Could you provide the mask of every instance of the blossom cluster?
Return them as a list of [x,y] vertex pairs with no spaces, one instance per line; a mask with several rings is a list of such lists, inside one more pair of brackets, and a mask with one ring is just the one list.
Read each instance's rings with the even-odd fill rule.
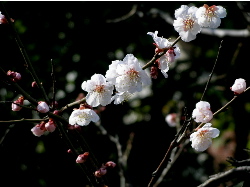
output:
[[[143,86],[151,85],[151,79],[149,75],[147,75],[146,71],[142,69],[141,65],[137,58],[132,54],[127,54],[123,60],[115,60],[110,64],[105,76],[101,74],[94,74],[91,79],[83,82],[81,87],[84,91],[88,92],[86,96],[86,103],[92,107],[96,107],[100,105],[105,106],[109,104],[114,100],[114,104],[120,104],[130,96],[136,92],[142,91]],[[85,109],[81,110],[79,109],[73,111],[69,119],[69,124],[73,125],[77,124],[83,126],[88,125],[91,121],[96,122],[100,119],[93,109]]]
[[205,5],[199,8],[198,8],[194,6],[189,7],[186,5],[182,5],[179,9],[175,10],[175,19],[173,25],[175,29],[180,35],[182,40],[186,42],[188,42],[195,39],[197,34],[201,32],[202,27],[208,27],[213,29],[219,27],[221,22],[221,18],[225,18],[227,13],[226,14],[226,9],[221,6],[216,6],[214,5],[209,7],[208,5],[204,4]]

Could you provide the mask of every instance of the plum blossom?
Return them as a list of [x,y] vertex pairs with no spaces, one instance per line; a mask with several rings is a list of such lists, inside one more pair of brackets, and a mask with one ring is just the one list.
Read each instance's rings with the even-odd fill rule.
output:
[[200,128],[195,132],[190,135],[190,141],[192,142],[191,146],[197,151],[202,152],[206,150],[207,148],[211,146],[212,142],[212,138],[215,138],[219,136],[220,131],[216,128],[211,127],[212,124],[211,123],[207,123],[201,128]]
[[74,110],[71,114],[69,118],[69,124],[71,125],[75,125],[75,124],[79,125],[84,126],[88,125],[91,121],[96,122],[99,120],[99,117],[94,110],[90,109],[76,109],[78,110]]
[[221,18],[225,18],[227,14],[226,9],[221,6],[216,6],[214,5],[209,7],[207,4],[203,4],[205,5],[201,7],[196,11],[196,17],[198,20],[198,24],[202,26],[203,27],[218,28],[221,22]]
[[77,160],[76,158],[76,163],[82,163],[86,162],[86,161],[89,156],[89,152],[85,152],[85,153],[78,155]]
[[91,78],[91,80],[85,81],[82,84],[81,88],[89,93],[86,96],[86,102],[93,107],[95,107],[101,104],[103,106],[105,106],[111,102],[111,98],[113,91],[114,87],[111,82],[106,82],[106,78],[103,75],[99,74],[94,74]]
[[152,36],[156,46],[156,52],[162,52],[166,49],[168,49],[164,55],[159,58],[158,63],[158,68],[162,70],[161,71],[165,77],[166,78],[168,77],[167,72],[169,69],[170,64],[175,61],[175,59],[179,58],[180,54],[180,48],[176,45],[175,44],[172,48],[171,46],[173,42],[170,42],[166,39],[162,37],[157,37],[158,31],[155,31],[155,33],[149,32],[147,34]]
[[244,79],[240,78],[238,79],[236,79],[232,87],[229,88],[237,95],[240,94],[244,92],[246,88],[246,81]]
[[195,39],[197,34],[201,31],[201,27],[198,23],[196,16],[196,12],[198,9],[197,7],[191,6],[193,7],[189,7],[186,5],[181,5],[181,7],[179,9],[175,10],[175,15],[176,21],[175,19],[173,25],[175,29],[179,34],[184,42],[188,42]]
[[137,58],[132,55],[134,54],[127,54],[123,60],[121,61],[113,61],[111,65],[109,66],[109,70],[107,71],[105,76],[109,82],[110,82],[115,85],[116,90],[119,92],[130,92],[128,93],[140,92],[142,89],[142,84],[147,85],[151,84],[151,79],[141,67],[139,62]]
[[208,122],[213,118],[213,113],[211,112],[210,105],[209,103],[204,101],[201,101],[196,104],[196,108],[193,110],[192,115],[192,116],[197,123],[199,122],[203,123],[207,123]]

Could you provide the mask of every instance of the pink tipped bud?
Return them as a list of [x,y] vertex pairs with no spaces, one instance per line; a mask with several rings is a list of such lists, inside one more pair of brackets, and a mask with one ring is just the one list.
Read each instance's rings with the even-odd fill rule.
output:
[[56,125],[53,119],[51,117],[49,120],[45,125],[46,130],[50,132],[54,132],[56,128]]
[[55,110],[53,113],[53,114],[58,115],[59,115],[60,111],[59,110]]
[[85,152],[85,153],[78,155],[77,160],[76,158],[76,163],[84,163],[87,159],[89,155],[89,152]]
[[33,81],[31,86],[34,88],[34,87],[38,87],[37,83],[35,82],[37,81]]
[[49,107],[45,102],[41,101],[39,103],[38,101],[37,111],[41,113],[47,113],[49,111]]
[[171,63],[174,62],[175,58],[176,54],[175,56],[174,49],[170,49],[166,52],[165,56],[166,54],[167,60],[167,61]]
[[150,72],[150,74],[153,79],[157,79],[158,75],[158,67],[154,66],[152,66]]
[[104,165],[108,168],[114,168],[116,165],[117,164],[112,161],[109,161]]
[[[24,99],[23,95],[22,97],[21,95],[17,100],[12,103],[12,110],[15,111],[19,111],[23,108],[20,106],[19,105],[22,105],[23,105]],[[18,104],[19,104],[18,106],[17,104]]]
[[69,149],[68,148],[67,153],[72,153],[72,151],[73,150]]
[[95,171],[94,175],[97,177],[101,177],[107,173],[107,172],[106,168],[102,167],[98,170],[96,171]]
[[235,96],[236,95],[240,94],[244,92],[246,88],[246,81],[244,79],[240,78],[238,79],[236,79],[233,86],[229,88],[234,92]]
[[9,76],[13,82],[17,82],[21,80],[21,74],[20,73],[9,70],[7,73],[7,76]]
[[44,122],[40,122],[42,123],[38,124],[31,129],[31,131],[34,135],[39,137],[44,134],[45,130],[46,131],[45,127],[45,123]]

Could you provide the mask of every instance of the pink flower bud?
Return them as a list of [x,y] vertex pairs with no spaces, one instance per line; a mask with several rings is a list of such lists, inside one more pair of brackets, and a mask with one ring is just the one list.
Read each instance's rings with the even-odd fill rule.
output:
[[54,132],[55,128],[56,130],[56,125],[53,119],[52,118],[50,119],[49,120],[45,125],[46,130],[50,132]]
[[21,74],[20,73],[9,70],[7,73],[7,76],[9,76],[13,82],[17,82],[21,80]]
[[95,171],[94,175],[97,177],[101,177],[107,173],[107,172],[106,168],[102,167],[98,170],[96,171]]
[[84,163],[87,159],[89,155],[89,152],[85,152],[85,153],[78,155],[77,160],[76,158],[76,163]]
[[41,101],[39,103],[38,101],[37,111],[41,113],[47,113],[49,111],[49,107],[45,102]]
[[[24,97],[22,96],[20,97],[15,101],[12,103],[12,110],[15,111],[19,111],[23,108],[20,106],[19,106],[20,105],[23,105],[24,99]],[[18,104],[20,104],[18,105],[15,105]]]
[[240,94],[245,91],[246,87],[246,81],[244,79],[240,78],[238,79],[236,79],[232,87],[229,88],[234,92],[235,96],[236,95]]
[[53,114],[58,115],[59,115],[60,111],[59,110],[55,110],[53,113]]
[[39,137],[44,134],[45,130],[46,131],[45,127],[45,123],[44,122],[40,122],[42,123],[38,124],[31,129],[31,131],[34,135]]
[[114,168],[116,165],[117,164],[112,161],[109,161],[104,165],[108,168]]
[[[5,16],[6,15],[1,14],[1,10],[0,12],[0,24],[7,24],[8,22]],[[11,22],[14,22],[14,19],[10,18]]]
[[167,56],[167,61],[171,63],[172,62],[174,62],[175,58],[176,54],[175,56],[174,49],[170,48],[166,53],[165,55]]
[[157,79],[158,75],[158,67],[154,66],[152,66],[150,70],[150,74],[153,79]]
[[34,88],[34,87],[38,87],[37,83],[35,82],[37,81],[33,81],[31,86]]

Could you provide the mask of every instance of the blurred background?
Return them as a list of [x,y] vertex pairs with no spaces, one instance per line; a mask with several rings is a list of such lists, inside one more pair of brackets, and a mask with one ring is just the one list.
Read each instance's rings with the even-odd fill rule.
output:
[[[56,82],[56,99],[61,107],[76,100],[79,94],[85,94],[81,88],[81,83],[96,73],[105,75],[109,65],[115,60],[122,60],[126,54],[133,54],[143,65],[152,59],[154,52],[153,38],[146,33],[158,31],[158,35],[173,41],[177,38],[178,34],[170,23],[174,18],[174,11],[182,5],[193,5],[199,7],[204,4],[213,5],[220,5],[227,9],[227,17],[223,19],[219,29],[234,30],[247,30],[250,24],[248,14],[250,7],[249,2],[222,1],[218,2],[206,1],[179,2],[173,1],[118,1],[32,2],[9,1],[1,2],[0,11],[4,5],[10,17],[14,19],[14,24],[33,65],[51,99],[52,96],[51,59],[54,63]],[[152,172],[156,169],[167,150],[176,133],[176,128],[171,126],[166,122],[165,117],[171,113],[183,114],[183,108],[186,107],[189,116],[201,97],[217,56],[219,47],[222,40],[222,46],[214,73],[203,100],[211,103],[211,110],[215,112],[233,98],[233,94],[230,88],[236,78],[244,78],[248,84],[250,77],[248,65],[249,61],[250,35],[225,36],[221,37],[214,35],[200,33],[195,40],[187,43],[181,41],[177,44],[181,49],[181,57],[171,65],[167,80],[160,72],[157,79],[152,79],[152,85],[132,97],[131,100],[120,105],[111,104],[103,108],[100,114],[102,126],[113,136],[117,135],[124,151],[132,132],[133,139],[125,170],[127,186],[140,187],[146,186],[150,181]],[[14,124],[0,124],[0,167],[2,171],[0,177],[0,186],[22,186],[47,187],[64,185],[77,186],[88,186],[88,181],[71,156],[67,152],[68,148],[56,131],[40,137],[35,137],[30,130],[35,124],[31,123],[18,123]],[[179,158],[158,186],[179,186],[184,183],[190,186],[197,186],[206,180],[208,176],[230,168],[230,164],[225,161],[230,156],[238,160],[250,158],[248,154],[244,149],[249,148],[249,127],[250,105],[249,92],[240,97],[228,109],[214,118],[211,123],[221,131],[220,136],[213,140],[213,145],[206,151],[202,153],[196,153],[188,143]],[[42,100],[42,95],[40,91],[31,87],[32,77],[25,67],[25,63],[8,25],[1,24],[0,29],[1,42],[0,49],[0,65],[6,72],[10,70],[20,72],[22,76],[21,87],[38,100]],[[99,129],[93,124],[83,128],[83,135],[100,163],[104,163],[110,160],[117,162],[118,158],[115,145],[108,137],[101,134]],[[15,120],[24,118],[31,119],[39,118],[38,114],[24,109],[18,112],[12,112],[10,103],[2,101],[15,101],[19,95],[13,88],[1,80],[0,85],[0,121]],[[107,177],[110,187],[116,187],[120,185],[119,168],[108,171]],[[71,113],[72,109],[67,109],[63,115],[67,119]]]

